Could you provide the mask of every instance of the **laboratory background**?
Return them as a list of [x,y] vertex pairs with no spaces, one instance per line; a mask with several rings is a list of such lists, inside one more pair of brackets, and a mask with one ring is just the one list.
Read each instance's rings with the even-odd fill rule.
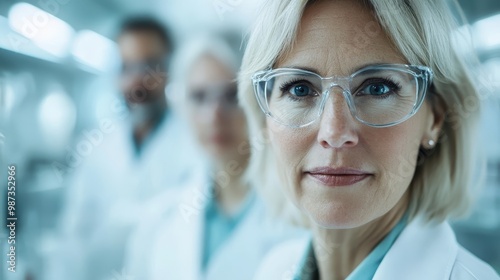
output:
[[[263,0],[84,0],[28,0],[24,1],[0,0],[0,216],[2,223],[0,230],[0,280],[57,280],[74,271],[95,272],[70,279],[141,279],[128,277],[123,269],[130,246],[129,235],[115,229],[129,227],[133,220],[139,224],[155,214],[154,205],[140,206],[140,202],[148,201],[166,189],[176,192],[174,185],[191,177],[193,172],[203,165],[201,152],[186,124],[183,93],[183,55],[195,41],[223,40],[236,61],[240,61],[245,47],[245,39]],[[481,117],[477,131],[476,153],[483,159],[478,162],[477,183],[472,211],[465,219],[451,222],[459,243],[500,272],[500,0],[459,0],[468,23],[457,30],[457,48],[468,49],[469,44],[463,40],[469,30],[473,49],[481,63],[475,71],[481,84]],[[118,138],[123,123],[134,124],[148,117],[143,111],[129,112],[135,102],[125,103],[120,92],[124,73],[145,70],[151,73],[142,83],[157,85],[157,76],[166,77],[163,92],[168,109],[154,107],[162,115],[167,110],[168,129],[130,143]],[[118,42],[123,22],[128,19],[152,23],[157,22],[166,27],[172,44],[168,43],[169,53],[154,61],[132,64],[125,70]],[[95,249],[86,256],[92,260],[78,261],[79,238],[67,239],[72,233],[87,238],[86,231],[103,238],[89,239]],[[11,229],[3,225],[15,220],[15,272],[9,271]],[[14,205],[9,199],[8,180],[16,181]],[[102,149],[115,150],[111,160],[100,157]],[[73,257],[75,266],[61,264]],[[122,248],[114,255],[109,255],[112,248]],[[15,175],[9,174],[9,166],[15,166]],[[123,256],[120,261],[112,262],[116,255]],[[121,149],[131,149],[125,156]],[[223,106],[233,106],[230,100]],[[86,262],[88,267],[77,267]],[[141,257],[130,260],[140,262]]]

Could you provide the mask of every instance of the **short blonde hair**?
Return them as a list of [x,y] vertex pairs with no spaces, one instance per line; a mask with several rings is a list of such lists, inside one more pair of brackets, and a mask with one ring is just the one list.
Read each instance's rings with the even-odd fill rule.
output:
[[[434,71],[435,75],[429,100],[433,106],[440,104],[446,113],[442,133],[432,154],[426,157],[422,163],[417,165],[410,187],[411,200],[410,205],[410,218],[420,214],[428,221],[440,222],[450,217],[459,217],[465,213],[470,203],[469,189],[473,159],[472,142],[473,130],[479,114],[479,95],[468,69],[453,47],[453,33],[459,26],[452,13],[451,7],[443,0],[414,1],[402,0],[371,0],[362,2],[373,11],[377,19],[396,47],[410,64],[428,66]],[[265,9],[262,10],[250,35],[239,78],[239,88],[240,100],[247,114],[249,124],[252,152],[247,178],[255,185],[259,187],[262,194],[272,205],[277,214],[288,215],[293,211],[290,202],[285,201],[283,192],[279,186],[275,163],[268,144],[270,140],[266,131],[265,115],[259,107],[254,94],[251,79],[252,74],[260,70],[271,68],[279,58],[291,51],[303,12],[313,0],[272,0],[265,2]],[[303,224],[303,216],[296,220]],[[460,11],[459,5],[455,3],[456,11]],[[292,214],[291,219],[299,217]]]
[[185,106],[187,95],[187,81],[190,72],[196,63],[205,56],[211,57],[224,66],[229,72],[236,74],[240,66],[240,57],[223,36],[212,34],[197,34],[183,44],[181,50],[175,54],[169,73],[172,73],[170,85],[170,91],[169,100],[182,110]]

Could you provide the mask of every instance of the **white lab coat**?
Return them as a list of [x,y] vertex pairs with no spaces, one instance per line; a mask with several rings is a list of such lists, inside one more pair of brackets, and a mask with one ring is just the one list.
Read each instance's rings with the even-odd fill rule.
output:
[[[410,223],[402,232],[382,261],[375,274],[373,280],[397,280],[401,279],[412,280],[495,280],[500,278],[492,268],[459,245],[451,228],[447,222],[436,225],[426,225],[417,218]],[[292,279],[300,267],[302,259],[306,253],[310,242],[310,237],[294,241],[290,241],[278,246],[269,253],[261,265],[254,280],[279,280]]]
[[47,279],[54,280],[92,280],[111,279],[122,272],[124,250],[129,235],[144,215],[142,209],[144,202],[149,200],[166,189],[173,188],[182,184],[183,180],[188,180],[197,159],[196,151],[184,124],[174,115],[169,113],[154,133],[143,145],[141,155],[137,157],[132,139],[132,129],[129,123],[124,122],[117,124],[114,132],[104,135],[103,139],[93,150],[76,172],[68,191],[61,225],[63,234],[60,245],[62,250],[58,255]]
[[205,209],[209,199],[205,194],[210,188],[210,181],[205,178],[199,177],[187,186],[176,200],[172,191],[153,201],[148,206],[157,210],[159,205],[163,205],[163,210],[158,212],[156,217],[144,222],[134,234],[129,243],[126,271],[128,275],[136,279],[153,280],[173,279],[178,280],[231,280],[236,279],[241,280],[252,279],[256,270],[262,259],[274,245],[288,239],[306,235],[305,231],[290,227],[280,223],[275,223],[267,217],[264,207],[257,197],[255,202],[249,211],[236,227],[230,237],[211,257],[205,271],[202,271],[202,263]]

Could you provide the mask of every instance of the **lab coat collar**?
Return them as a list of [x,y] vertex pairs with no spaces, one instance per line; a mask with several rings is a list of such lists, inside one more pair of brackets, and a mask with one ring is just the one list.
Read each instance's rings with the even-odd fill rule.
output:
[[404,230],[384,258],[375,275],[373,280],[400,279],[404,274],[404,278],[408,280],[418,280],[422,279],[431,280],[444,280],[450,278],[451,272],[459,251],[459,247],[454,234],[450,226],[447,222],[436,225],[425,223],[422,217],[416,217]]
[[[233,279],[245,279],[252,276],[265,253],[264,249],[267,244],[260,233],[265,229],[256,227],[261,224],[263,211],[259,203],[252,203],[251,209],[240,222],[231,236],[212,257],[206,270],[202,272],[201,260],[203,244],[204,211],[208,201],[203,195],[212,188],[208,178],[200,176],[191,182],[182,195],[180,202],[159,231],[167,234],[161,234],[156,242],[152,258],[150,279],[158,280],[163,279],[204,280]],[[200,210],[196,215],[186,216],[182,212],[181,207],[187,207]],[[238,261],[238,255],[243,259]]]
[[196,175],[183,187],[178,203],[173,204],[173,211],[165,220],[158,231],[165,234],[160,235],[153,249],[151,271],[148,279],[159,280],[168,278],[177,279],[195,280],[203,278],[201,269],[201,258],[203,219],[203,212],[207,204],[207,200],[206,193],[210,188],[205,176]]

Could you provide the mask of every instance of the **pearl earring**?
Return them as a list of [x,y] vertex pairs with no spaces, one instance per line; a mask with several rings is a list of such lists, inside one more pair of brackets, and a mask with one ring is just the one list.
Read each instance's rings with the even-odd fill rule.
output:
[[435,145],[435,141],[431,139],[431,140],[428,141],[428,145],[431,147],[433,147]]

